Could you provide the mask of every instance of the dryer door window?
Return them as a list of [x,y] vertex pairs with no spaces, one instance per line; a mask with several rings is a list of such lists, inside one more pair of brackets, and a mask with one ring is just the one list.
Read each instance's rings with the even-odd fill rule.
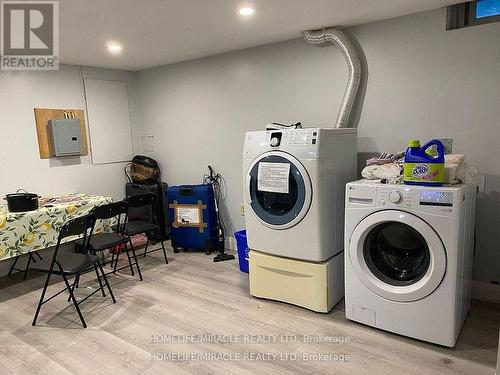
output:
[[354,230],[349,241],[349,258],[352,266],[358,278],[371,290],[380,296],[394,301],[403,302],[415,301],[427,296],[438,288],[445,275],[447,262],[445,248],[440,238],[433,228],[422,219],[412,214],[396,210],[386,210],[374,213],[368,216],[359,223]]
[[[251,208],[260,222],[269,227],[275,229],[284,229],[292,227],[302,220],[307,213],[311,202],[311,185],[308,174],[299,161],[290,155],[282,152],[270,152],[263,155],[259,158],[250,166],[247,178],[247,198]],[[287,185],[287,192],[276,192],[265,189],[259,189],[259,163],[271,163],[289,165],[289,169]]]

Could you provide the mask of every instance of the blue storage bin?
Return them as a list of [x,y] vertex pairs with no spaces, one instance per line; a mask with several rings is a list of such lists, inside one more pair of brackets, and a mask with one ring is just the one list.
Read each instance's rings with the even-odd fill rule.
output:
[[236,238],[238,254],[239,265],[241,272],[249,273],[249,266],[248,253],[249,251],[247,243],[246,230],[242,230],[234,233],[235,238]]
[[205,250],[207,251],[216,249],[218,235],[217,228],[217,217],[215,208],[214,193],[213,189],[211,185],[181,185],[169,187],[167,191],[167,197],[169,205],[169,215],[172,229],[171,232],[172,245],[175,252],[178,252],[178,248]]

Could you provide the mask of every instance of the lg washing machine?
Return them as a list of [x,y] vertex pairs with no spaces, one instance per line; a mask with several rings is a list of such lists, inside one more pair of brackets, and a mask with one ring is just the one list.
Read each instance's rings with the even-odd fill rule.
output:
[[470,305],[470,296],[473,250],[476,188],[471,185],[460,185],[449,187],[433,187],[401,185],[389,185],[363,180],[346,184],[345,275],[345,305],[347,318],[364,324],[410,337],[450,347],[454,347]]

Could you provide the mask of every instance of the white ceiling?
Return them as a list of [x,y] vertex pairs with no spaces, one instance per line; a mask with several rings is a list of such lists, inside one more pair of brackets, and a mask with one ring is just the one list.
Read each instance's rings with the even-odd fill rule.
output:
[[[60,5],[60,19],[61,63],[94,66],[135,71],[235,50],[272,43],[299,37],[301,31],[326,26],[350,26],[438,8],[464,0],[61,0]],[[105,44],[110,41],[122,43],[125,51],[119,56],[112,56],[106,51]],[[243,20],[236,12],[240,7],[250,4],[255,8],[255,15]]]

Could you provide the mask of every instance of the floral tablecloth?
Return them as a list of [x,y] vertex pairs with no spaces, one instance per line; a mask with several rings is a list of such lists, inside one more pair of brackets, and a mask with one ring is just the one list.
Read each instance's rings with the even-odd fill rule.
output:
[[[63,224],[73,218],[86,214],[94,207],[112,202],[113,198],[76,193],[68,195],[40,199],[40,209],[33,211],[18,213],[10,213],[4,204],[0,204],[0,261],[17,256],[56,245],[59,231]],[[94,233],[110,231],[115,222],[108,220],[97,220]]]

